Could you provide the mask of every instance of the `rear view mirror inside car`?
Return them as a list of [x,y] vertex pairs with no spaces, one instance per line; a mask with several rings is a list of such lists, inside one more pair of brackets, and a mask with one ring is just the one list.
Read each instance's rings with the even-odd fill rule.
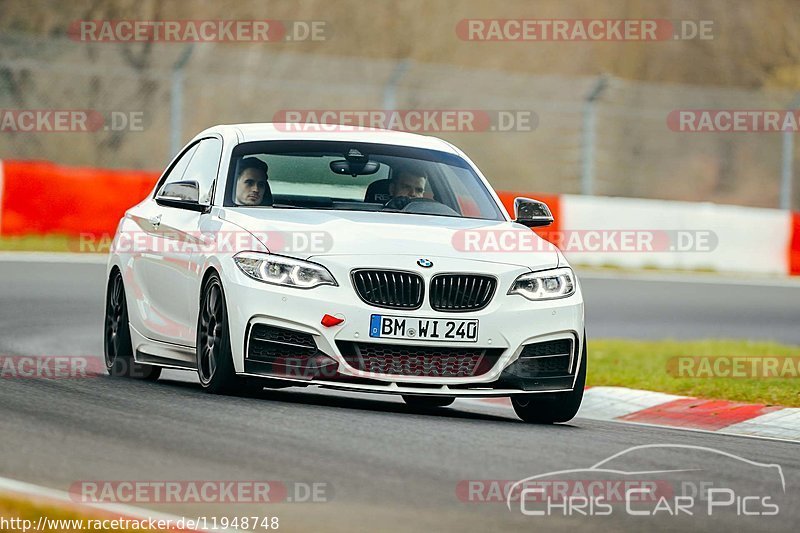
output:
[[354,177],[361,175],[368,175],[375,174],[380,168],[381,164],[377,161],[361,160],[335,160],[330,163],[330,168],[332,172],[342,175],[350,175]]

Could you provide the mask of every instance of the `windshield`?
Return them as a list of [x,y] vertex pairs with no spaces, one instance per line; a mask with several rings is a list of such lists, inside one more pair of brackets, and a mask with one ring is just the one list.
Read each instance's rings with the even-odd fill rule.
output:
[[331,141],[265,141],[239,144],[235,149],[232,156],[224,205],[231,207],[293,208],[372,211],[500,220],[504,220],[501,212],[487,189],[466,161],[456,155],[438,151],[390,145]]

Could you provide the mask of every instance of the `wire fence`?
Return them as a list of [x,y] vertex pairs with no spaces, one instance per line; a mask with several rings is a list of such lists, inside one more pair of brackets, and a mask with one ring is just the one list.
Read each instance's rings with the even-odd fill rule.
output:
[[[191,136],[215,123],[270,122],[292,111],[307,118],[326,110],[341,118],[346,112],[390,110],[436,112],[467,110],[484,118],[477,128],[447,128],[440,121],[421,133],[438,135],[464,149],[498,189],[555,193],[575,193],[716,202],[756,206],[800,208],[800,192],[797,184],[797,135],[779,131],[695,132],[676,129],[675,114],[683,110],[788,110],[799,105],[793,92],[650,84],[611,78],[576,78],[530,75],[412,62],[274,52],[265,47],[245,47],[219,43],[82,43],[67,39],[4,35],[0,39],[0,157],[8,159],[44,159],[66,164],[117,168],[160,169]],[[24,110],[89,110],[103,118],[91,128],[48,131],[48,121],[31,128],[18,118]]]

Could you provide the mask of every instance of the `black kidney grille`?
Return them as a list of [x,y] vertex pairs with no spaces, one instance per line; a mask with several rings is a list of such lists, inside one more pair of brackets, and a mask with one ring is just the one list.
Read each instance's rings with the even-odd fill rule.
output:
[[387,308],[406,309],[416,309],[420,307],[423,301],[424,285],[423,279],[418,275],[410,272],[383,270],[359,270],[352,273],[353,284],[360,298],[371,305]]
[[488,276],[469,274],[445,274],[435,276],[431,282],[430,291],[430,305],[434,310],[446,312],[459,312],[479,310],[487,306],[490,302],[495,292],[497,283],[495,278]]

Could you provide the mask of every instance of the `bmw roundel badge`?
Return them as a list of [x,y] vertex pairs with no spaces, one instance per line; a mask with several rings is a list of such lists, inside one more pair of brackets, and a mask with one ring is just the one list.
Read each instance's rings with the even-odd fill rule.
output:
[[417,260],[417,264],[421,267],[425,268],[429,268],[433,266],[433,262],[429,260],[424,258],[421,258]]

